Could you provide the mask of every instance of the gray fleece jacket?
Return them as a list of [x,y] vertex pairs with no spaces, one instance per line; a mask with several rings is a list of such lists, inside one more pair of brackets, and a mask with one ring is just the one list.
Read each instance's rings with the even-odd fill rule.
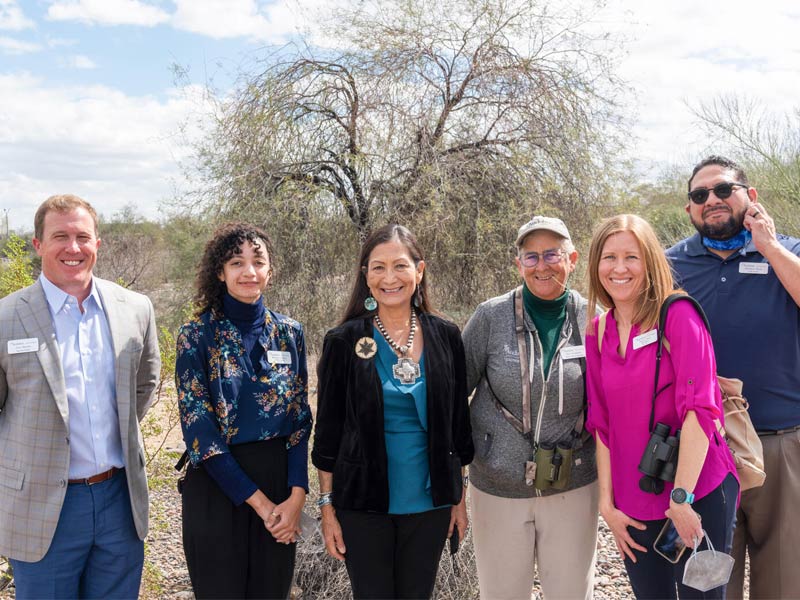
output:
[[[586,324],[587,301],[575,291],[571,291],[567,304],[567,313],[558,344],[558,349],[546,378],[543,372],[541,344],[532,321],[525,312],[525,335],[532,379],[531,392],[532,431],[529,439],[512,426],[497,407],[487,381],[499,401],[518,419],[522,419],[522,382],[515,328],[513,291],[480,304],[464,329],[463,336],[466,355],[468,391],[475,390],[470,406],[475,456],[469,470],[471,482],[482,491],[499,497],[522,498],[556,494],[565,491],[550,489],[540,491],[525,483],[525,463],[533,457],[533,443],[568,441],[579,415],[584,409],[584,381],[585,359],[580,351]],[[595,452],[594,441],[590,439],[574,453],[569,489],[582,487],[596,480]]]

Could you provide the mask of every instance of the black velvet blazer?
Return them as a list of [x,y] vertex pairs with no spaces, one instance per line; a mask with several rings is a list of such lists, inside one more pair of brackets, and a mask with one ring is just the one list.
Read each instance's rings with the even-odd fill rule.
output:
[[[376,358],[363,359],[356,355],[356,342],[363,337],[373,338],[373,326],[370,317],[349,321],[327,332],[318,366],[318,403],[312,461],[318,469],[333,473],[333,503],[336,508],[387,513],[389,505],[388,471],[384,432],[382,384],[374,362]],[[418,317],[423,333],[427,399],[428,446],[433,505],[457,504],[462,496],[461,467],[470,463],[474,453],[469,414],[464,350],[458,326],[436,316],[422,313]]]

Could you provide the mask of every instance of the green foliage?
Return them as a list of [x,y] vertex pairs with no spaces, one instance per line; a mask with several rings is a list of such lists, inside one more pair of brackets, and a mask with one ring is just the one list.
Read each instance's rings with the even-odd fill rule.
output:
[[174,380],[176,356],[176,339],[173,331],[161,325],[158,335],[161,363],[160,378],[153,403],[141,424],[142,433],[145,441],[144,450],[148,467],[161,455],[169,439],[180,423],[179,415],[174,395]]
[[594,39],[581,27],[596,6],[591,0],[574,9],[551,12],[547,1],[451,0],[435,3],[419,0],[358,3],[355,9],[337,5],[321,27],[345,42],[346,50],[334,53],[308,45],[299,53],[279,52],[258,63],[260,71],[243,73],[238,91],[217,100],[213,129],[196,150],[193,179],[199,182],[197,190],[185,198],[186,215],[200,215],[208,230],[186,241],[182,274],[199,259],[199,240],[207,239],[213,224],[237,218],[265,226],[277,248],[278,274],[267,296],[269,304],[305,324],[310,348],[315,349],[324,331],[338,320],[352,284],[359,245],[372,229],[392,221],[408,226],[417,236],[425,251],[435,303],[462,324],[477,303],[516,284],[512,258],[516,229],[536,212],[562,216],[578,241],[587,239],[595,216],[609,203],[622,127],[614,94],[622,87],[615,73],[616,46],[612,38]]
[[0,593],[4,590],[9,586],[13,579],[13,570],[10,563],[6,557],[0,556]]
[[759,191],[759,199],[776,222],[779,232],[796,236],[800,235],[800,145],[800,105],[783,114],[774,112],[768,105],[750,99],[742,95],[722,95],[697,105],[694,111],[700,123],[722,146],[720,153],[724,153],[741,164],[747,173],[750,183]]
[[157,223],[147,221],[137,214],[133,207],[128,206],[113,215],[111,219],[100,223],[100,235],[102,243],[94,273],[100,277],[114,281],[123,287],[139,291],[148,291],[165,282],[165,272],[161,258],[164,254],[163,228]]
[[3,251],[6,260],[4,264],[0,264],[0,297],[4,297],[15,291],[33,284],[32,263],[30,256],[25,247],[25,241],[14,234],[11,234]]

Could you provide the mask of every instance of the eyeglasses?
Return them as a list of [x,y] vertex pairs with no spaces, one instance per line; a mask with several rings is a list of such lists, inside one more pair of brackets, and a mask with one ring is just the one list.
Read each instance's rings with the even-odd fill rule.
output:
[[553,250],[542,253],[541,255],[535,252],[531,252],[520,255],[520,261],[525,267],[532,268],[537,266],[541,257],[545,264],[553,265],[557,264],[561,261],[563,254],[563,250]]
[[716,185],[711,188],[698,188],[687,193],[689,198],[693,203],[700,205],[704,204],[707,200],[709,196],[709,192],[713,191],[716,197],[722,200],[726,199],[732,195],[735,186],[748,188],[749,186],[745,184],[736,182],[724,182]]

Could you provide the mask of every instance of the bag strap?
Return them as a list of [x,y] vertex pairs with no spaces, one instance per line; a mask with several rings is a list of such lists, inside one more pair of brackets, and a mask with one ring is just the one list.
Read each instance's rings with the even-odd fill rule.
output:
[[684,293],[674,293],[667,297],[662,304],[659,314],[657,333],[656,364],[650,417],[649,424],[649,431],[652,432],[654,427],[654,419],[655,403],[657,395],[670,384],[659,390],[658,387],[661,359],[664,347],[667,346],[667,351],[670,351],[669,345],[664,335],[665,324],[668,311],[670,306],[675,302],[681,300],[689,301],[694,307],[702,319],[706,328],[710,332],[710,326],[707,318],[702,308],[696,299]]
[[175,471],[181,471],[186,463],[188,459],[188,450],[185,450],[181,456],[178,461],[174,466]]
[[529,434],[532,428],[531,401],[530,397],[531,387],[529,368],[529,362],[525,337],[524,318],[524,303],[522,297],[522,286],[519,286],[514,293],[514,297],[515,331],[517,340],[522,383],[522,434]]
[[[531,391],[531,384],[529,368],[529,361],[525,337],[524,314],[524,303],[522,297],[522,285],[514,290],[513,298],[515,321],[515,334],[517,339],[522,388],[522,420],[518,419],[513,413],[504,406],[495,393],[487,376],[483,378],[492,396],[495,406],[503,415],[506,420],[519,432],[524,435],[528,435],[532,432]],[[585,419],[585,409],[579,414],[573,429],[573,437],[580,439],[584,429]],[[572,327],[578,330],[577,317],[570,317],[568,308],[568,315]],[[584,408],[586,405],[585,376],[585,358],[582,368],[584,383]]]
[[520,433],[527,436],[532,430],[532,424],[530,393],[530,380],[527,347],[525,339],[524,316],[524,304],[522,298],[522,285],[514,291],[512,298],[515,322],[515,333],[517,341],[520,366],[522,389],[522,421],[518,418],[500,402],[489,381],[488,377],[484,376],[483,378],[493,398],[495,406],[502,414],[506,420],[510,424]]

